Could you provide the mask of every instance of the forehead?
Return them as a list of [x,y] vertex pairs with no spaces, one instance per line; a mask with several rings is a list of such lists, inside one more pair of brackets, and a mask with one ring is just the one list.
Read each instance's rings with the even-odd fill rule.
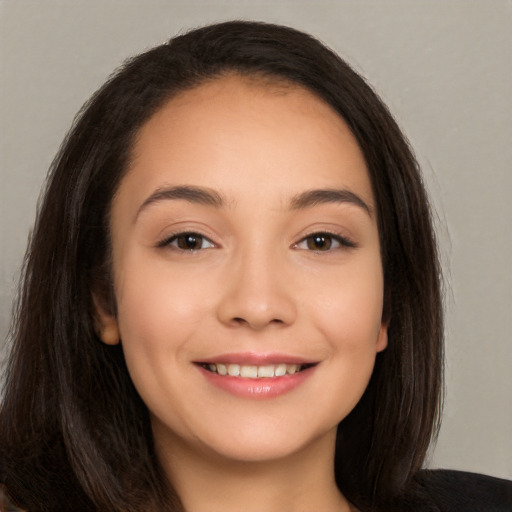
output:
[[266,195],[278,190],[296,194],[307,188],[354,188],[368,203],[372,203],[372,194],[364,158],[356,140],[343,120],[327,103],[306,89],[296,85],[264,79],[232,75],[213,80],[181,93],[170,100],[141,128],[134,144],[131,163],[124,181],[130,181],[134,190],[150,192],[161,185],[190,184],[210,187],[235,196],[239,185],[250,186],[251,197],[257,198],[259,193]]

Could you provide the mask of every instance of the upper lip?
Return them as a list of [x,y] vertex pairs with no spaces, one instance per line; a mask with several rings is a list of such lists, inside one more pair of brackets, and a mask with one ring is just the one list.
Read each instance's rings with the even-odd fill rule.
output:
[[199,364],[206,364],[204,363],[215,364],[220,363],[258,366],[282,364],[297,364],[301,365],[306,364],[314,364],[319,362],[296,355],[277,353],[270,353],[262,354],[250,352],[244,353],[229,353],[221,354],[196,361]]

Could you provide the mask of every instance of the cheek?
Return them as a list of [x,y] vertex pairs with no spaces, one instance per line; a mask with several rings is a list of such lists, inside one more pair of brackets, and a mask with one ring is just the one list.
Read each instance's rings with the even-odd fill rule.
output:
[[[332,403],[326,410],[330,412],[333,423],[341,421],[353,408],[364,393],[373,371],[377,352],[383,348],[382,342],[386,337],[386,328],[382,325],[383,283],[380,259],[371,258],[349,268],[339,267],[317,280],[316,294],[308,294],[315,298],[304,304],[310,323],[328,344],[328,358],[329,363],[326,367],[327,386],[332,392]],[[321,394],[320,388],[316,391]]]
[[118,267],[126,270],[117,278],[116,291],[120,337],[129,371],[136,386],[141,382],[145,387],[157,379],[154,369],[160,366],[164,360],[171,365],[183,359],[188,343],[206,317],[207,299],[210,295],[208,283],[201,279],[193,278],[185,272],[175,272],[170,265],[152,261],[150,257],[126,256]]
[[166,329],[171,329],[176,333],[176,329],[196,323],[201,316],[206,304],[205,300],[210,294],[207,274],[202,273],[171,264],[161,257],[150,255],[143,251],[133,251],[134,254],[127,254],[117,266],[123,270],[116,280],[116,295],[118,303],[118,311],[122,330],[125,337],[135,334],[139,336],[155,338],[157,334]]
[[370,260],[345,270],[341,269],[324,280],[323,292],[318,294],[314,305],[311,310],[316,319],[317,326],[325,333],[325,337],[330,340],[334,349],[341,348],[345,350],[362,351],[374,351],[382,325],[383,289],[383,281],[380,260]]

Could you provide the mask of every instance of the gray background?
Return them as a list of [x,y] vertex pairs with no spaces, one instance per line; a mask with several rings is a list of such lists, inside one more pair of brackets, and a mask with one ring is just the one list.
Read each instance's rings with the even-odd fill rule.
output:
[[312,33],[339,52],[369,79],[390,107],[413,144],[423,169],[438,217],[438,229],[447,285],[447,395],[443,427],[429,465],[484,472],[512,479],[512,344],[510,338],[512,307],[512,37],[512,2],[506,0],[310,1],[225,0],[221,1],[5,0],[0,3],[0,335],[0,349],[7,330],[16,280],[44,175],[76,111],[124,58],[161,42],[177,32],[211,22],[234,18],[256,19],[288,24]]

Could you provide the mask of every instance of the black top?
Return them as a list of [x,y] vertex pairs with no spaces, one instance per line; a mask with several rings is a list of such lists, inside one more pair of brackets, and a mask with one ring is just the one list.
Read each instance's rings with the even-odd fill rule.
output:
[[[397,506],[389,512],[512,512],[512,481],[505,480],[484,475],[457,471],[441,470],[424,470],[418,474],[413,485],[410,490]],[[17,507],[9,498],[0,484],[0,512],[26,510]],[[82,512],[77,509],[72,512]],[[63,510],[67,510],[63,503]],[[35,509],[28,512],[37,512]]]
[[420,472],[416,479],[416,484],[404,499],[403,506],[403,511],[412,512],[512,512],[512,481],[501,479],[479,474],[458,471],[440,470],[426,470]]

